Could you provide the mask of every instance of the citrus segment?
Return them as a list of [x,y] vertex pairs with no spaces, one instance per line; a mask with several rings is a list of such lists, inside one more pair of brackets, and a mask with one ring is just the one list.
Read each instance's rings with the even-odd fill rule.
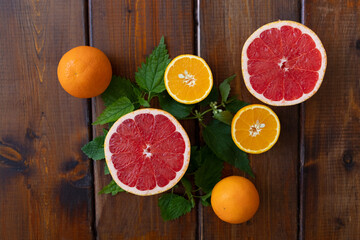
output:
[[293,105],[304,101],[312,96],[319,88],[325,73],[327,59],[324,47],[316,34],[304,25],[290,21],[278,21],[265,25],[254,32],[245,43],[242,52],[242,68],[245,85],[251,93],[260,100],[271,105]]
[[254,105],[249,105],[239,110],[234,117],[232,121],[231,130],[233,140],[238,147],[245,152],[258,154],[266,151],[270,149],[276,142],[279,136],[280,132],[280,123],[278,118],[274,112],[269,108],[263,105],[253,104]]
[[180,55],[171,61],[166,70],[164,76],[165,85],[169,95],[177,101],[186,104],[191,104],[199,102],[207,97],[210,92],[213,85],[213,77],[210,69],[206,62],[201,58],[197,56],[191,55]]
[[131,193],[139,195],[151,195],[166,191],[175,185],[181,178],[188,167],[190,155],[190,141],[185,131],[177,120],[173,116],[166,112],[161,110],[148,108],[135,111],[123,116],[112,126],[107,135],[105,140],[104,147],[106,161],[110,172],[115,182],[123,189]]

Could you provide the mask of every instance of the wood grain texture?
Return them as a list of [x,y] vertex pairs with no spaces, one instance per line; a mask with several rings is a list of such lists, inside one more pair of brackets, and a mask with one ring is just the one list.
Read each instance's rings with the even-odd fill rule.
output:
[[[193,53],[194,45],[193,4],[192,0],[180,1],[168,1],[162,0],[144,1],[98,1],[91,1],[91,41],[92,45],[104,51],[110,59],[114,74],[134,80],[134,74],[140,64],[158,43],[162,35],[166,36],[165,40],[172,58],[180,54]],[[121,193],[114,197],[107,195],[96,195],[96,226],[99,239],[196,239],[196,209],[178,220],[165,223],[161,218],[157,200],[159,196],[147,197],[141,197],[125,193]],[[97,162],[95,166],[95,191],[97,192],[110,181],[110,177],[103,174],[103,162]],[[194,132],[195,122],[182,122],[185,128],[190,134],[190,141],[195,142]],[[100,98],[96,98],[93,105],[94,119],[103,109],[103,104]],[[95,135],[101,130],[97,127]]]
[[[297,239],[297,209],[298,205],[297,182],[297,170],[299,158],[298,143],[298,110],[298,106],[272,108],[278,114],[281,124],[281,133],[277,144],[268,152],[258,155],[250,155],[251,163],[256,178],[252,180],[260,193],[260,207],[254,218],[248,222],[240,225],[233,225],[225,223],[217,218],[210,207],[204,209],[203,220],[203,239]],[[213,72],[217,85],[227,77],[234,74],[238,75],[231,84],[232,88],[232,94],[238,94],[240,99],[250,103],[260,103],[247,90],[243,82],[241,70],[241,53],[243,44],[253,31],[265,24],[279,19],[300,21],[298,1],[215,1],[202,0],[200,4],[201,56],[207,61]],[[225,170],[224,176],[243,174],[235,170]]]
[[0,239],[92,239],[92,187],[89,160],[81,153],[80,148],[88,141],[87,112],[87,101],[74,98],[66,93],[61,87],[57,79],[57,65],[62,55],[71,48],[85,43],[83,15],[83,1],[69,1],[0,1],[0,50],[1,54],[0,63],[0,121],[1,125],[0,134]]
[[317,94],[305,103],[305,164],[304,168],[305,198],[305,239],[360,239],[360,173],[359,168],[360,146],[360,87],[359,83],[360,73],[360,1],[322,1],[308,0],[305,5],[305,24],[317,33],[322,41],[327,52],[328,64],[324,80]]

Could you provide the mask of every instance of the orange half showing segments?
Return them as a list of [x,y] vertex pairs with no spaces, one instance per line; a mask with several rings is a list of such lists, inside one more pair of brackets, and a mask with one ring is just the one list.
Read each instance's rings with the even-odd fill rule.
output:
[[171,61],[166,70],[164,76],[164,80],[166,88],[170,96],[177,101],[184,104],[192,104],[197,103],[201,101],[207,97],[211,90],[213,85],[213,77],[210,68],[203,58],[193,55],[180,55]]
[[234,117],[232,121],[231,128],[231,132],[233,140],[238,147],[242,150],[248,153],[257,154],[262,153],[268,150],[277,142],[280,132],[280,122],[276,114],[268,107],[263,105],[257,104],[252,104],[254,105],[249,105],[239,110]]

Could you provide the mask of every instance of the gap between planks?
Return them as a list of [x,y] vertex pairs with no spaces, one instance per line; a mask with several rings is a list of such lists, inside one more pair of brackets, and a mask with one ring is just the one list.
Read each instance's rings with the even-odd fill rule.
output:
[[[96,218],[95,192],[94,169],[94,163],[92,159],[89,159],[90,162],[89,167],[91,182],[91,188],[90,190],[91,194],[90,205],[91,213],[89,213],[90,217],[91,226],[91,230],[93,237],[93,239],[97,239]],[[85,41],[85,46],[92,46],[91,15],[91,0],[83,0],[83,21]],[[92,125],[93,119],[93,112],[94,112],[92,107],[94,102],[93,98],[89,98],[91,99],[87,99],[87,115],[88,133],[88,137],[89,135],[88,141],[92,141],[95,135],[95,130]]]
[[[194,52],[197,56],[201,57],[201,44],[200,17],[200,0],[194,0],[193,17],[194,17],[193,22],[194,20]],[[203,240],[204,236],[203,221],[204,217],[203,212],[204,214],[202,203],[199,201],[197,205],[197,228],[196,239],[201,240]],[[200,145],[201,140],[200,139],[200,125],[198,121],[196,125],[195,123],[196,136],[195,137],[196,141],[196,145]]]
[[[298,184],[298,240],[304,240],[304,175],[305,153],[305,104],[301,102],[299,110],[299,161]],[[302,24],[305,24],[305,0],[300,0],[300,19]]]

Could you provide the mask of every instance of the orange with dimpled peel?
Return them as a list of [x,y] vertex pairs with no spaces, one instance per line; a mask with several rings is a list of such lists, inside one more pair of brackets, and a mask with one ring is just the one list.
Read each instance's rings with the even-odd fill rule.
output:
[[233,224],[237,224],[245,222],[251,219],[257,211],[259,206],[259,195],[257,190],[252,182],[247,179],[243,177],[237,176],[231,176],[223,179],[216,184],[212,191],[211,201],[211,205],[216,215],[222,220],[229,223]]
[[64,54],[59,62],[57,70],[58,79],[63,89],[71,95],[78,98],[91,98],[100,95],[106,90],[110,83],[112,76],[112,69],[110,61],[102,51],[96,48],[88,46],[79,46],[70,50]]

